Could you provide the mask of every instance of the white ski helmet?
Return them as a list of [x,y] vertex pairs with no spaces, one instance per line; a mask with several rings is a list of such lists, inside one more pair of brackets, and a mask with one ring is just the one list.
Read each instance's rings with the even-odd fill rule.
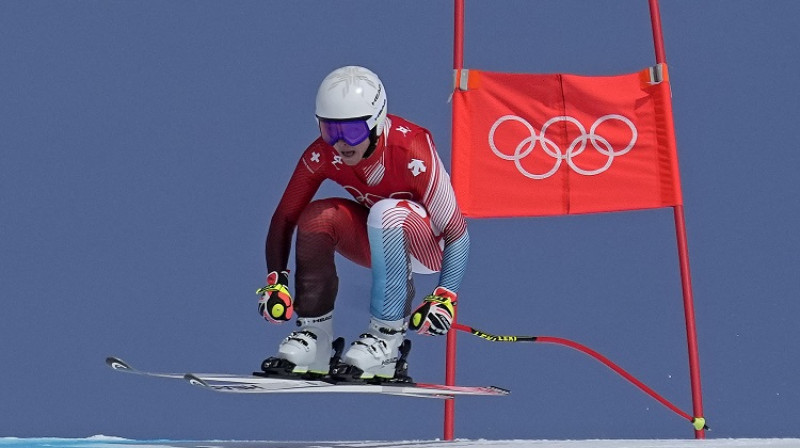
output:
[[346,66],[335,70],[325,77],[320,86],[316,98],[316,118],[333,119],[340,119],[365,118],[369,129],[375,129],[377,135],[382,134],[387,112],[387,99],[384,87],[377,75],[368,69],[358,66]]

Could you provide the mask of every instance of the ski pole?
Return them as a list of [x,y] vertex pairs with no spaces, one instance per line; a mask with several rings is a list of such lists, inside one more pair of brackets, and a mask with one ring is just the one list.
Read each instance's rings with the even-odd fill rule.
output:
[[565,338],[542,336],[497,335],[485,332],[460,323],[453,323],[453,328],[463,331],[491,342],[507,342],[548,343],[566,346],[579,351],[592,357],[618,374],[647,394],[678,415],[691,422],[695,430],[710,430],[703,417],[693,417],[679,408],[622,368],[603,355],[583,345]]

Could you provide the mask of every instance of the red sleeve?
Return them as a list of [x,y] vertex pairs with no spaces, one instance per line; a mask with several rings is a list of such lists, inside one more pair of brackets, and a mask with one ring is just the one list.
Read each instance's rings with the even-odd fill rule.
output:
[[268,272],[286,270],[291,249],[292,237],[300,215],[305,208],[309,204],[325,177],[324,173],[320,170],[312,171],[308,162],[315,150],[316,142],[304,152],[292,175],[280,201],[272,217],[267,235],[265,252]]
[[458,206],[449,176],[437,152],[431,136],[427,131],[415,135],[409,147],[409,152],[412,163],[416,160],[422,161],[426,170],[415,177],[410,169],[407,173],[415,190],[421,199],[422,205],[428,210],[434,227],[440,231],[445,238],[445,243],[448,244],[460,238],[466,231],[466,222]]

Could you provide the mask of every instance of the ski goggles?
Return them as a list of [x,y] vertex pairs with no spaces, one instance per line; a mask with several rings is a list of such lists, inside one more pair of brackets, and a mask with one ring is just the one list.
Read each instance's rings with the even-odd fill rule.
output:
[[330,145],[334,145],[338,140],[344,140],[349,146],[356,146],[366,140],[370,135],[370,129],[365,119],[339,120],[331,120],[319,118],[319,123],[320,133],[323,140]]

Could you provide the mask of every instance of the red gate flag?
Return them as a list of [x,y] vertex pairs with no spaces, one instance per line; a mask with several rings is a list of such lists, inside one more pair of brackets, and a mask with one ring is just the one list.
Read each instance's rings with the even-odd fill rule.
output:
[[661,64],[635,73],[616,76],[592,77],[565,74],[512,74],[472,70],[456,71],[457,83],[453,98],[454,123],[452,161],[453,184],[461,210],[467,217],[505,217],[561,215],[652,208],[680,205],[682,201],[673,127],[669,85],[666,66]]

